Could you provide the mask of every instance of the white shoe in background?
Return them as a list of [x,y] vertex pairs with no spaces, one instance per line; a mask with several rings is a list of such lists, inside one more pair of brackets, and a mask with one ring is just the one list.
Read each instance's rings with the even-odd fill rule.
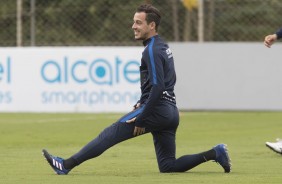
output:
[[277,139],[276,138],[277,142],[266,142],[266,146],[273,150],[274,151],[278,153],[282,154],[282,140],[278,138]]

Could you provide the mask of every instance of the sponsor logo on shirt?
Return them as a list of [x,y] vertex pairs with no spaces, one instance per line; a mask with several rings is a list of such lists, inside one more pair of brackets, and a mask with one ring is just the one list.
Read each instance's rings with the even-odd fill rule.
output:
[[168,58],[172,58],[173,56],[171,51],[169,47],[166,51],[166,53],[168,57]]

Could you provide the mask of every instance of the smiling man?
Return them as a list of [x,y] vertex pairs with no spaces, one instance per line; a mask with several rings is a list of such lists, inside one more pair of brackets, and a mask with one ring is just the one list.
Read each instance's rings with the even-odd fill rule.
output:
[[133,23],[132,27],[135,39],[143,41],[145,48],[142,55],[140,70],[141,94],[140,100],[135,104],[133,110],[105,129],[94,139],[85,146],[77,153],[66,160],[49,154],[46,150],[43,150],[43,154],[47,161],[57,174],[67,174],[75,167],[89,159],[95,158],[111,147],[123,141],[148,133],[152,133],[159,170],[161,172],[184,172],[189,170],[202,163],[213,160],[220,164],[226,173],[230,172],[231,168],[230,159],[228,155],[226,145],[220,144],[205,152],[191,155],[184,155],[176,160],[176,146],[175,139],[177,128],[179,124],[179,113],[176,104],[176,100],[174,92],[174,87],[176,83],[176,76],[173,55],[167,44],[162,40],[158,34],[158,29],[161,19],[160,13],[156,8],[149,4],[145,4],[138,7],[133,19]]

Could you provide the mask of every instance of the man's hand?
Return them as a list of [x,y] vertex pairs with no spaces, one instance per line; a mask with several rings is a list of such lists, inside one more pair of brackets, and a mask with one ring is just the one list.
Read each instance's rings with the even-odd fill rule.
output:
[[141,135],[145,133],[145,128],[139,127],[137,127],[135,126],[133,134],[135,136]]
[[[133,134],[134,136],[138,136],[144,134],[145,132],[145,128],[141,127],[137,127],[135,126]],[[136,118],[137,117],[135,117],[131,119],[126,121],[126,123],[131,123],[135,122]]]
[[265,37],[264,44],[266,47],[270,48],[273,43],[277,40],[277,35],[275,34],[271,34],[273,35],[269,35]]

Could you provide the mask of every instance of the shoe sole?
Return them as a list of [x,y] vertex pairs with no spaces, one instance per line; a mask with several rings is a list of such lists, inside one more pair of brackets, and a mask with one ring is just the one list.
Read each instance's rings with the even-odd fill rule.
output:
[[282,149],[281,152],[278,151],[274,149],[270,146],[267,144],[266,145],[267,147],[273,151],[277,153],[282,155]]
[[230,173],[232,164],[231,165],[231,160],[228,153],[227,145],[225,143],[223,148],[227,159],[228,167],[230,167],[226,169],[223,167],[224,168],[224,172],[226,173]]
[[223,148],[224,149],[223,153],[227,159],[228,167],[230,168],[225,169],[227,168],[225,168],[220,164],[218,163],[220,162],[216,162],[223,167],[225,173],[230,173],[232,168],[231,160],[228,153],[227,145],[226,144],[222,144],[224,145]]
[[226,162],[228,162],[228,166],[229,166],[228,170],[223,169],[225,170],[225,173],[230,173],[231,171],[232,166],[230,157],[229,156],[227,146],[228,145],[224,144],[224,150],[228,161]]

